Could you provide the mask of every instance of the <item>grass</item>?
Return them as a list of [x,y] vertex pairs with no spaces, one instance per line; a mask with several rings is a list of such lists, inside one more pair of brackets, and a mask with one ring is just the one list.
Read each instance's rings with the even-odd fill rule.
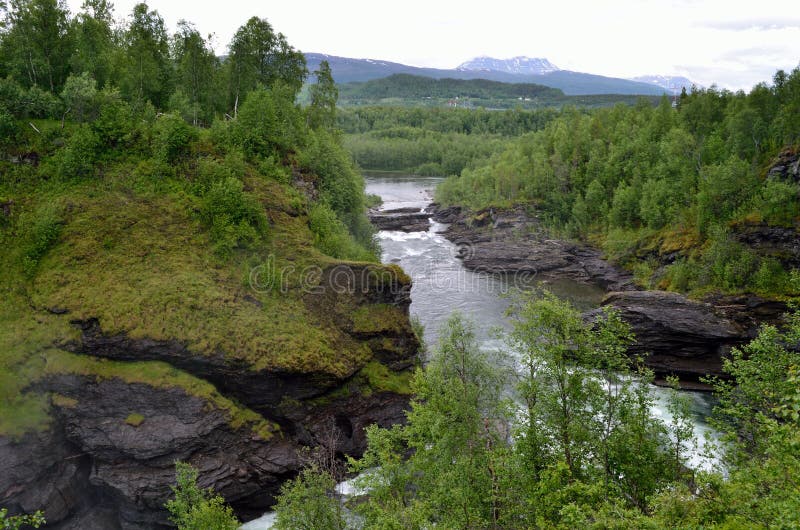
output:
[[[0,294],[4,301],[0,308],[0,433],[15,436],[48,427],[50,402],[64,407],[72,397],[51,396],[27,390],[40,378],[63,373],[144,383],[157,388],[179,388],[228,413],[235,428],[249,427],[261,438],[270,438],[277,427],[256,413],[220,395],[212,385],[161,362],[116,362],[67,353],[63,345],[81,338],[69,321],[97,318],[105,334],[124,334],[133,339],[176,340],[197,356],[214,356],[255,371],[286,371],[296,373],[325,373],[344,380],[360,370],[373,358],[368,345],[351,337],[338,323],[352,304],[322,305],[304,291],[313,275],[304,276],[302,271],[319,271],[340,263],[316,250],[308,224],[306,199],[289,186],[260,175],[252,166],[245,166],[244,190],[264,208],[269,233],[248,248],[237,248],[225,260],[215,254],[208,228],[200,221],[198,200],[191,192],[191,178],[160,174],[157,166],[122,159],[104,168],[102,178],[62,183],[26,177],[22,167],[17,178],[0,181],[0,196],[14,200],[12,215],[0,225]],[[281,271],[292,269],[284,289],[252,289],[249,281],[252,269],[270,261]],[[56,211],[39,230],[32,221],[39,211]],[[406,320],[401,313],[378,309],[384,319]],[[386,268],[375,282],[399,276],[398,270]],[[35,262],[29,261],[31,240],[36,242]],[[179,167],[173,174],[191,174],[191,168]]]
[[131,426],[136,427],[140,426],[145,420],[144,416],[138,413],[131,413],[125,418],[125,423]]

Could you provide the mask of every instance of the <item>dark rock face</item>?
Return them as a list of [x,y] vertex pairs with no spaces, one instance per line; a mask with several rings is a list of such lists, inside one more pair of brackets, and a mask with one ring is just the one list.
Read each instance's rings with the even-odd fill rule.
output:
[[524,273],[545,279],[556,277],[596,284],[607,290],[621,291],[635,289],[631,275],[604,260],[598,250],[582,244],[551,238],[545,232],[536,218],[529,215],[520,208],[508,211],[483,210],[471,216],[457,208],[433,208],[433,215],[436,222],[451,223],[443,235],[458,246],[461,259],[468,269],[492,273]]
[[90,469],[88,460],[77,447],[71,444],[57,426],[53,426],[47,431],[27,434],[18,441],[0,436],[0,460],[3,464],[3,471],[0,475],[0,502],[12,513],[31,513],[46,506],[47,521],[55,523],[67,518],[85,503],[87,490],[90,490],[88,479]]
[[[748,339],[747,330],[727,318],[711,304],[691,300],[679,294],[661,291],[630,291],[626,292],[611,292],[603,301],[603,306],[610,306],[620,311],[621,315],[631,326],[637,340],[631,349],[633,354],[646,355],[644,363],[659,375],[675,375],[682,379],[695,380],[704,375],[722,375],[722,360],[732,346],[739,345]],[[586,312],[584,317],[590,320],[596,318],[601,309]]]
[[775,258],[788,268],[800,268],[800,233],[797,228],[792,228],[773,226],[769,226],[765,224],[758,224],[754,225],[746,225],[737,227],[733,234],[736,240],[756,250],[759,254]]
[[[162,504],[171,496],[170,485],[174,483],[174,461],[188,461],[200,471],[201,487],[212,487],[223,495],[241,514],[258,515],[269,506],[283,479],[298,467],[296,442],[277,434],[263,441],[245,426],[236,429],[231,426],[227,412],[209,407],[207,402],[176,388],[159,388],[142,384],[130,384],[118,379],[98,381],[86,377],[61,376],[47,382],[51,390],[73,399],[74,403],[55,406],[65,436],[81,456],[92,460],[88,481],[91,487],[102,492],[119,514],[121,528],[146,528],[165,524],[167,516]],[[143,417],[140,423],[126,421],[132,413]]]
[[782,152],[774,162],[768,173],[768,178],[780,178],[800,182],[800,152],[796,152],[790,148]]
[[408,232],[423,231],[427,231],[430,225],[429,220],[430,214],[422,212],[416,208],[399,208],[401,209],[371,211],[368,216],[373,225],[380,230],[394,230]]
[[[253,422],[234,419],[214,401],[165,382],[131,383],[117,378],[62,374],[48,377],[27,390],[52,393],[52,423],[47,431],[28,435],[19,440],[0,437],[0,504],[15,514],[43,509],[50,527],[67,530],[133,530],[169,527],[164,504],[171,496],[175,479],[174,462],[186,461],[199,470],[200,487],[209,487],[223,495],[243,520],[253,519],[273,505],[281,484],[302,468],[301,448],[325,445],[338,456],[360,456],[366,448],[364,428],[374,422],[385,427],[403,421],[410,396],[368,388],[350,373],[337,376],[321,373],[254,370],[225,356],[198,356],[178,341],[158,341],[105,334],[96,318],[74,323],[80,331],[80,339],[63,346],[79,354],[118,361],[160,361],[212,383],[220,393],[244,405],[275,426],[271,434],[253,430]],[[408,320],[411,282],[400,270],[354,265],[322,271],[319,288],[309,294],[306,303],[345,308],[345,314],[335,316],[332,321],[353,344],[371,353],[370,359],[383,363],[390,372],[400,373],[415,365],[419,345]],[[353,308],[375,304],[396,317],[385,330],[359,331],[345,315]]]
[[717,295],[707,296],[703,301],[712,305],[717,313],[737,325],[743,331],[745,339],[750,340],[756,337],[761,326],[766,324],[780,326],[784,324],[785,316],[790,309],[786,303],[781,301],[769,300],[753,294],[729,295]]

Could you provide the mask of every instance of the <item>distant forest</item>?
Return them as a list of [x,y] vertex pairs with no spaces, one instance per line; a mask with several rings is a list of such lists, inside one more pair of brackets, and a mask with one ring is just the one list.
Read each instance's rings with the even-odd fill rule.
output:
[[532,83],[509,83],[479,79],[438,79],[407,74],[395,74],[388,77],[369,81],[340,84],[340,101],[343,106],[370,105],[429,106],[446,106],[466,108],[482,107],[496,109],[522,108],[531,109],[577,105],[584,107],[598,107],[624,103],[633,104],[642,97],[656,105],[661,96],[647,96],[604,94],[566,96],[562,90]]

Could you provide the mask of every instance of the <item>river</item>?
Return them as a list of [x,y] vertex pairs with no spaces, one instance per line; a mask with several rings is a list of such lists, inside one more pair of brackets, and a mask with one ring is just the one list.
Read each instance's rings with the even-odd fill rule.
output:
[[[501,344],[494,331],[498,329],[509,329],[509,319],[504,315],[510,303],[505,295],[513,289],[529,289],[536,284],[536,277],[494,275],[467,271],[456,257],[456,246],[438,233],[446,227],[432,220],[428,231],[407,233],[396,231],[382,231],[377,234],[382,246],[382,262],[399,264],[413,279],[411,313],[425,325],[425,339],[430,346],[436,343],[438,330],[452,312],[458,311],[474,322],[478,340],[483,348],[499,348]],[[442,178],[405,175],[367,174],[366,179],[366,192],[383,198],[381,209],[412,208],[425,208],[432,200],[433,191]],[[560,297],[567,299],[582,311],[599,306],[605,292],[600,288],[569,280],[550,280],[546,284],[547,289]],[[713,405],[710,394],[698,392],[685,392],[691,399],[694,428],[700,442],[690,461],[695,466],[708,465],[701,457],[705,435],[716,436],[706,421]],[[652,414],[668,421],[670,417],[666,407],[670,390],[653,386],[656,402]],[[263,530],[271,528],[274,517],[272,513],[244,526],[242,530]]]

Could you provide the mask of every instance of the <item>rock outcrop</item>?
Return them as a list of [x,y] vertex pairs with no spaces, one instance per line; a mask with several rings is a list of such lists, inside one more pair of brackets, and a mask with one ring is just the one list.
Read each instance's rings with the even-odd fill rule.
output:
[[[615,308],[630,325],[636,337],[636,342],[631,348],[632,353],[645,356],[645,364],[659,376],[675,375],[683,380],[696,381],[704,375],[722,375],[722,360],[731,348],[748,340],[748,330],[728,318],[711,304],[691,300],[680,294],[661,291],[610,292],[601,304]],[[601,310],[597,309],[583,314],[587,320],[595,319]]]
[[520,273],[535,274],[537,278],[546,279],[558,277],[597,285],[609,291],[622,291],[635,289],[631,274],[611,264],[603,259],[600,251],[586,245],[550,237],[542,227],[538,219],[519,208],[506,211],[484,210],[471,214],[457,208],[442,209],[435,206],[432,210],[433,217],[437,222],[450,223],[443,235],[459,247],[459,256],[467,269],[492,273]]
[[772,164],[768,172],[768,178],[780,178],[800,183],[800,153],[795,149],[787,149],[782,152]]
[[[43,509],[50,526],[61,529],[102,530],[132,530],[170,527],[164,507],[175,481],[174,462],[186,461],[199,470],[201,486],[220,492],[244,521],[259,516],[272,505],[281,485],[302,467],[302,448],[323,445],[336,455],[360,456],[366,448],[364,428],[374,423],[385,427],[403,421],[410,396],[397,388],[407,382],[420,347],[408,321],[411,281],[398,268],[355,264],[330,267],[320,273],[319,284],[308,292],[305,303],[330,311],[331,321],[348,340],[341,345],[362,352],[362,362],[339,374],[299,368],[294,371],[255,367],[225,355],[197,355],[184,343],[105,333],[97,318],[74,321],[79,337],[58,347],[70,349],[76,368],[63,367],[42,378],[26,391],[50,394],[50,423],[46,429],[18,438],[0,437],[0,457],[4,471],[0,476],[0,504],[15,514]],[[86,358],[90,368],[76,362]]]
[[429,221],[430,213],[421,212],[419,208],[400,208],[391,210],[378,210],[370,211],[368,216],[373,225],[380,230],[392,230],[408,232],[423,231],[427,231],[430,225]]
[[744,224],[736,226],[733,232],[733,237],[739,242],[755,250],[758,254],[776,259],[787,269],[800,268],[800,227],[790,227],[770,226],[764,223]]

